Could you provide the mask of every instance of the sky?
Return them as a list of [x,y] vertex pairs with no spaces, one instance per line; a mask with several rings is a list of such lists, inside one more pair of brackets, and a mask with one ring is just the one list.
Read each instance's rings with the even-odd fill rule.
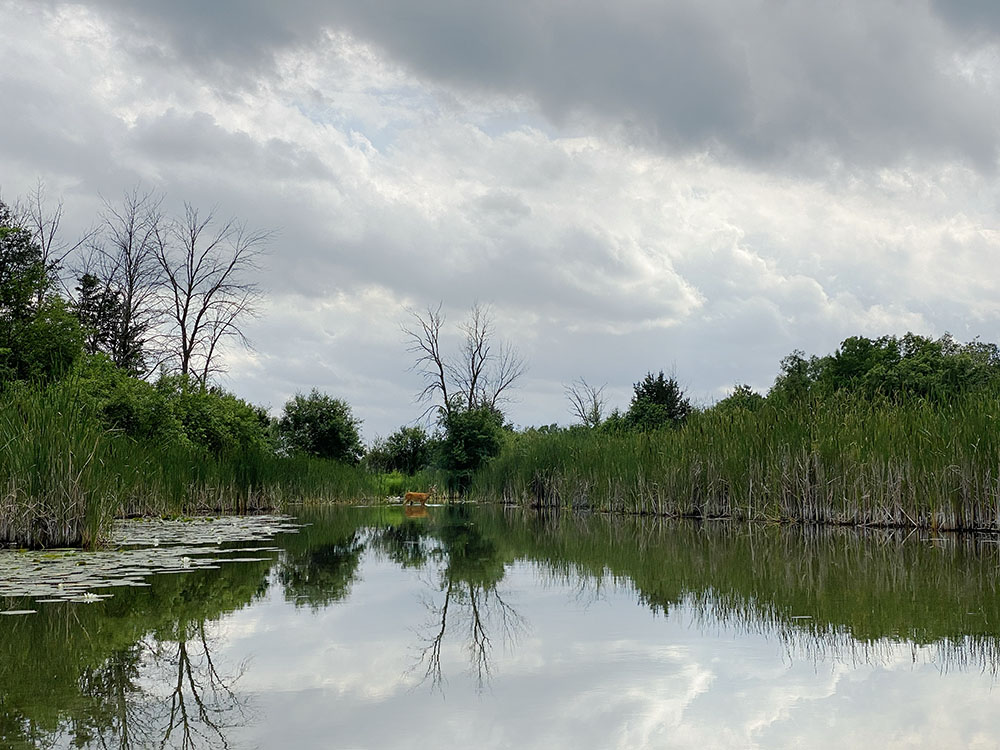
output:
[[841,2],[766,0],[521,0],[509,3],[413,0],[173,0],[0,0],[0,197],[11,202],[43,182],[50,198],[64,201],[64,239],[71,241],[129,189],[157,190],[171,211],[188,203],[275,233],[257,280],[265,291],[258,317],[245,325],[255,349],[227,351],[225,387],[278,413],[289,396],[315,388],[349,401],[368,441],[420,418],[422,382],[401,329],[412,311],[443,305],[449,351],[458,350],[460,324],[474,303],[491,306],[498,338],[512,341],[529,364],[507,413],[517,426],[573,422],[563,387],[580,377],[604,389],[610,407],[627,408],[633,385],[649,371],[673,373],[696,403],[711,404],[741,382],[766,391],[789,352],[830,353],[846,336],[915,333],[1000,341],[998,274],[1000,5],[986,0],[845,0]]

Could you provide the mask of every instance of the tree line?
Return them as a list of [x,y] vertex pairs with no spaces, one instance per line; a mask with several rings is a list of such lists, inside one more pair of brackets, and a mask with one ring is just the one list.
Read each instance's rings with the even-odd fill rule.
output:
[[[744,384],[737,384],[729,395],[700,411],[757,410],[767,404],[777,408],[806,403],[818,404],[833,394],[894,403],[909,399],[923,399],[937,403],[944,403],[971,392],[1000,388],[1000,346],[977,340],[962,344],[949,333],[935,339],[910,332],[902,336],[888,335],[876,338],[848,336],[832,354],[816,356],[797,349],[780,361],[778,377],[765,395]],[[642,431],[681,427],[697,410],[674,375],[668,376],[661,370],[656,376],[651,372],[635,384],[631,402],[625,412],[615,409],[608,414],[604,386],[596,387],[581,378],[564,388],[570,411],[581,426],[613,432]]]
[[[513,430],[503,413],[526,370],[526,360],[513,343],[500,337],[492,308],[477,303],[450,333],[441,304],[411,313],[401,328],[423,386],[418,396],[436,429],[405,425],[366,449],[359,436],[360,423],[346,402],[313,389],[290,398],[278,419],[220,388],[213,379],[224,370],[223,352],[227,343],[248,344],[243,329],[262,295],[254,277],[273,234],[185,203],[180,216],[167,215],[161,194],[134,188],[117,203],[106,201],[92,228],[71,244],[60,236],[62,205],[50,206],[40,185],[25,201],[10,205],[0,202],[0,389],[72,378],[96,409],[104,426],[140,440],[189,443],[214,453],[252,448],[279,454],[301,453],[408,475],[432,466],[446,471],[453,489],[462,490],[485,462],[498,454]],[[635,384],[628,408],[609,410],[604,386],[596,387],[582,378],[565,387],[571,413],[583,427],[608,432],[644,432],[682,427],[696,411],[755,410],[764,407],[819,402],[835,393],[888,401],[915,398],[943,401],[969,391],[1000,386],[1000,351],[996,345],[977,341],[962,344],[948,334],[937,339],[910,333],[903,336],[849,337],[833,354],[812,357],[797,349],[781,361],[777,379],[765,395],[743,384],[708,409],[697,409],[674,375],[650,371]]]

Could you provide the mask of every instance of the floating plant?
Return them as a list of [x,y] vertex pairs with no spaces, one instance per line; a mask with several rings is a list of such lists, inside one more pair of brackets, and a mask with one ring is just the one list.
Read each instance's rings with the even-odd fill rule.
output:
[[[221,563],[252,562],[272,559],[279,548],[264,544],[280,533],[296,532],[302,526],[289,517],[268,515],[179,520],[156,519],[119,521],[114,524],[108,549],[93,551],[66,549],[34,551],[22,550],[0,550],[0,597],[27,597],[39,602],[69,601],[83,603],[96,603],[114,595],[105,589],[126,586],[150,586],[145,579],[154,574],[184,573],[196,570],[217,569]],[[0,610],[0,615],[29,614],[35,610]]]

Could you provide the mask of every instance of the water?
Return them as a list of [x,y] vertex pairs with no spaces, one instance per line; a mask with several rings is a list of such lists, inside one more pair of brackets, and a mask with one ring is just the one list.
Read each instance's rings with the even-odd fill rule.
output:
[[[305,508],[298,516],[309,526],[250,547],[231,540],[185,541],[184,565],[147,575],[148,586],[99,589],[113,598],[42,602],[29,596],[0,597],[0,609],[35,613],[0,617],[0,747],[459,748],[1000,747],[998,546],[995,538],[685,523],[452,506],[405,513],[399,508]],[[0,555],[0,575],[15,563]],[[246,562],[215,562],[228,555]]]

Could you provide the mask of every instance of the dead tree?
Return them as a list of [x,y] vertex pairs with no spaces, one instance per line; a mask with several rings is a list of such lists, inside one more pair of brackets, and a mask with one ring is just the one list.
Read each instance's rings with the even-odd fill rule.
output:
[[598,388],[587,383],[582,377],[567,386],[563,386],[567,398],[570,402],[570,411],[584,425],[591,428],[599,426],[602,421],[606,403],[603,393],[606,384]]
[[173,223],[156,248],[155,255],[164,283],[168,332],[166,339],[165,355],[172,369],[205,385],[210,375],[223,371],[219,361],[220,346],[227,339],[234,339],[249,348],[249,342],[243,331],[244,321],[255,314],[255,308],[260,298],[260,289],[250,278],[259,269],[258,262],[273,234],[266,231],[252,231],[235,219],[219,222],[212,211],[203,217],[196,207],[186,203],[184,217]]
[[[66,242],[61,236],[60,228],[64,210],[63,200],[59,200],[54,207],[50,207],[44,184],[40,179],[24,201],[18,208],[24,228],[31,232],[33,241],[41,251],[41,258],[47,277],[55,283],[61,280],[59,272],[67,258],[92,242],[97,230],[93,228],[87,230],[72,244]],[[48,290],[45,285],[40,285],[36,292],[36,304],[41,305]]]
[[458,354],[448,358],[442,351],[441,335],[445,320],[440,303],[436,308],[428,307],[425,316],[410,309],[410,314],[416,324],[401,327],[408,340],[408,350],[417,356],[413,367],[423,376],[425,386],[418,396],[420,402],[432,401],[430,408],[450,414],[454,408],[487,408],[497,409],[508,400],[509,391],[526,371],[526,361],[511,342],[497,340],[491,307],[475,304],[467,320],[458,327],[463,336]]
[[164,220],[161,210],[162,197],[152,191],[141,193],[137,187],[124,194],[120,206],[105,201],[99,233],[96,237],[86,269],[102,281],[109,295],[118,300],[118,318],[114,326],[107,353],[117,365],[138,375],[145,376],[156,370],[161,360],[161,349],[158,330],[163,320],[162,304],[163,276],[157,257],[164,233]]

